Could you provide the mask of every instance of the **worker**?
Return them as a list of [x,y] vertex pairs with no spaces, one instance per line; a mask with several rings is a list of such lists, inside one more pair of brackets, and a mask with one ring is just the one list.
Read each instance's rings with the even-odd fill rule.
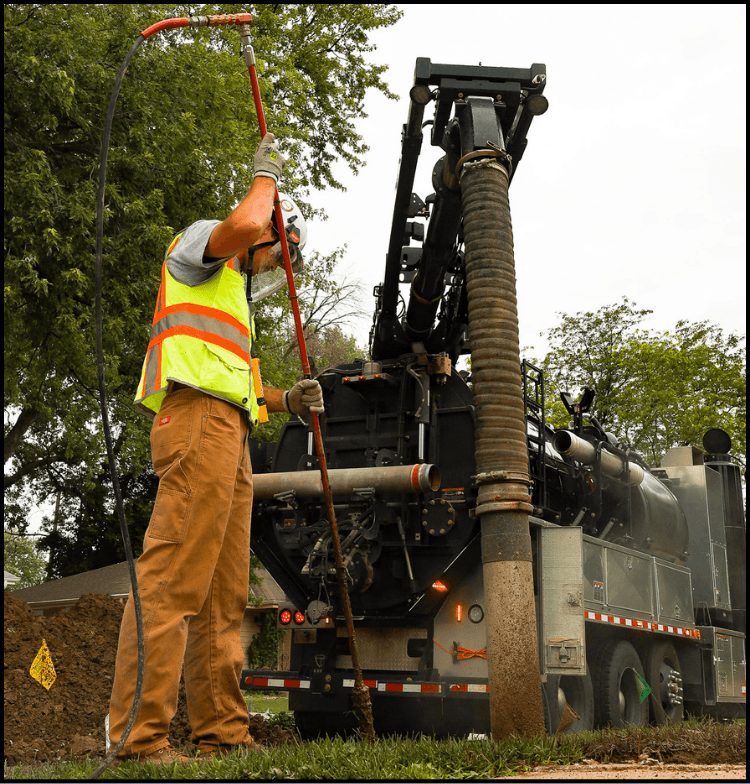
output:
[[[278,233],[272,222],[275,191],[285,163],[272,134],[266,134],[256,151],[253,183],[246,196],[224,221],[199,220],[179,234],[169,246],[163,265],[151,336],[136,396],[136,408],[154,418],[151,430],[152,461],[160,483],[137,569],[145,638],[145,669],[140,710],[118,759],[152,760],[160,764],[194,761],[169,745],[168,729],[176,710],[183,663],[191,737],[203,759],[238,747],[250,749],[254,745],[248,729],[248,710],[239,684],[242,662],[240,628],[248,597],[252,479],[248,437],[257,417],[259,397],[264,396],[269,411],[300,415],[324,413],[322,389],[316,380],[304,379],[287,391],[253,388],[250,361],[252,328],[243,276],[268,274],[282,262]],[[122,619],[109,717],[111,743],[116,743],[122,735],[133,704],[137,672],[137,636],[132,590]],[[299,263],[307,229],[293,202],[284,200],[295,218],[287,227],[290,249]]]

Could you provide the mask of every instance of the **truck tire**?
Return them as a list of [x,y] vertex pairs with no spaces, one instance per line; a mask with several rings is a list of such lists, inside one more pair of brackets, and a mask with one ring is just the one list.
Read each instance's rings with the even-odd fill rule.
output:
[[644,671],[639,657],[634,647],[628,641],[610,641],[594,653],[595,666],[594,671],[595,709],[595,722],[597,727],[607,727],[645,726],[648,722],[648,702],[640,702],[640,688],[635,673],[644,679]]
[[[657,724],[677,723],[683,721],[684,715],[684,708],[681,691],[676,695],[670,693],[670,671],[677,671],[679,680],[678,687],[682,689],[682,670],[675,648],[670,642],[657,641],[649,646],[646,658],[646,679],[652,690],[652,694],[649,698],[651,719]],[[654,701],[658,701],[663,710],[655,709]],[[675,675],[671,677],[674,685]],[[675,697],[679,697],[679,701],[675,701]]]
[[545,695],[549,704],[550,724],[550,734],[555,734],[563,717],[566,702],[579,717],[561,731],[561,734],[570,734],[591,730],[594,725],[594,689],[590,666],[585,676],[571,676],[549,675]]

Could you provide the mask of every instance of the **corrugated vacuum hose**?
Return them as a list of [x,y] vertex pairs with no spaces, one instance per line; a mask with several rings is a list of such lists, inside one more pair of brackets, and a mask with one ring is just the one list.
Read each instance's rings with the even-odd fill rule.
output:
[[481,521],[483,570],[486,611],[491,731],[495,741],[513,734],[524,735],[543,734],[545,730],[543,711],[533,585],[531,545],[528,516],[531,510],[519,343],[513,241],[508,196],[509,176],[496,151],[487,150],[488,157],[474,158],[463,166],[461,175],[473,389],[476,418],[475,449],[479,492],[476,512]]

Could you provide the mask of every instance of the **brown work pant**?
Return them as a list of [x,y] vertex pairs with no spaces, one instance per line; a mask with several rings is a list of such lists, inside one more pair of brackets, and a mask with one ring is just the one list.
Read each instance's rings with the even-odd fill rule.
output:
[[[177,707],[179,681],[184,662],[186,691],[192,738],[202,748],[249,743],[247,707],[238,684],[243,661],[239,632],[248,596],[249,555],[252,496],[252,474],[247,441],[249,430],[246,415],[233,405],[193,389],[181,388],[167,395],[151,429],[152,460],[160,482],[137,573],[145,636],[145,671],[142,699],[136,721],[119,756],[124,758],[147,754],[169,745],[168,729]],[[137,637],[132,590],[121,625],[110,711],[110,740],[115,744],[123,733],[134,699],[137,670]]]

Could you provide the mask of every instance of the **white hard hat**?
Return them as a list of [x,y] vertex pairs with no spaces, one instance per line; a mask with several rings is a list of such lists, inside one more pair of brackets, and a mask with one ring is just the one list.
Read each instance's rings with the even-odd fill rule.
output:
[[[304,262],[301,252],[307,241],[307,229],[305,220],[298,206],[291,197],[280,193],[279,200],[292,263],[293,274],[301,272]],[[275,293],[285,286],[287,282],[283,263],[281,243],[277,241],[273,246],[279,266],[275,270],[253,275],[249,283],[249,292],[253,301],[257,302]],[[274,209],[273,224],[278,234]]]
[[[305,248],[307,237],[307,229],[306,222],[298,206],[291,197],[279,192],[279,202],[281,209],[283,221],[288,238],[301,250]],[[278,227],[276,227],[275,214],[274,210],[274,226],[278,233]]]

